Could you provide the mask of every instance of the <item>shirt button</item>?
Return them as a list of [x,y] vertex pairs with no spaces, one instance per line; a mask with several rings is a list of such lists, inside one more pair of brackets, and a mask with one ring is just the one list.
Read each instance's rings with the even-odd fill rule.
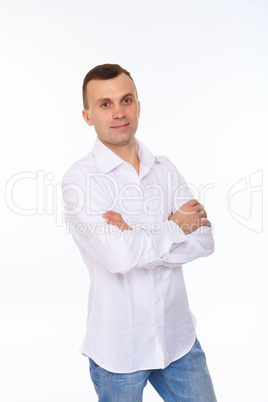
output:
[[178,239],[181,237],[178,235],[175,237]]
[[150,211],[150,207],[147,205],[146,209],[149,211]]
[[157,297],[157,298],[158,303],[161,299],[161,297]]
[[160,323],[158,326],[158,328],[159,330],[162,326]]
[[158,269],[157,265],[154,269],[156,271]]

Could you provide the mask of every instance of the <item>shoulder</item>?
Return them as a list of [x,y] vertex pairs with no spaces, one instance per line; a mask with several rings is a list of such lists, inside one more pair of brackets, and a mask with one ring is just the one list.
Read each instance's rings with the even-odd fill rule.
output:
[[164,166],[172,172],[176,174],[177,174],[181,175],[178,170],[175,164],[167,157],[163,155],[156,155],[156,159],[158,163],[160,163],[164,168]]
[[79,180],[79,178],[83,180],[87,174],[92,172],[96,172],[99,170],[98,169],[94,155],[90,151],[89,153],[85,155],[85,156],[73,163],[65,173],[63,176],[62,180],[62,184],[65,185],[69,184]]
[[185,186],[186,182],[184,177],[180,172],[175,164],[167,157],[163,155],[156,155],[157,164],[160,168],[162,172],[165,171],[170,177],[175,187],[184,186]]
[[163,155],[156,155],[156,157],[157,161],[164,165],[165,165],[172,168],[173,169],[175,168],[176,169],[175,165],[173,164],[169,158]]

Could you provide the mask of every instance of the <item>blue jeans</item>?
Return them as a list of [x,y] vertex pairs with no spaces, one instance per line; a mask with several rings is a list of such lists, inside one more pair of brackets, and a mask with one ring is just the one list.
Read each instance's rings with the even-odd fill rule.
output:
[[108,371],[100,367],[90,358],[90,374],[100,402],[141,402],[142,398],[143,390],[146,385],[148,380],[165,402],[216,402],[216,398],[206,362],[206,357],[197,338],[192,348],[184,357],[173,362],[164,369],[142,370],[131,373],[121,374]]

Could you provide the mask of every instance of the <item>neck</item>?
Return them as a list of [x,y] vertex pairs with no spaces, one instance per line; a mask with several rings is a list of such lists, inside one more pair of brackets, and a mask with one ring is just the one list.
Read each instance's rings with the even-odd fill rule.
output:
[[135,140],[134,138],[130,145],[128,144],[119,146],[102,141],[109,149],[122,159],[133,166],[139,175],[139,162],[140,162],[136,152],[136,145]]

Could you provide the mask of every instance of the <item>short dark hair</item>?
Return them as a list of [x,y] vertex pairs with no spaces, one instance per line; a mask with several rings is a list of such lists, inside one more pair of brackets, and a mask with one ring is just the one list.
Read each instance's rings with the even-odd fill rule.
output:
[[87,87],[87,85],[90,81],[94,79],[97,80],[106,80],[114,78],[123,73],[130,77],[134,83],[134,81],[131,75],[128,71],[117,64],[103,64],[95,67],[89,71],[86,75],[84,79],[82,88],[83,102],[84,109],[88,109],[87,95],[86,91]]

